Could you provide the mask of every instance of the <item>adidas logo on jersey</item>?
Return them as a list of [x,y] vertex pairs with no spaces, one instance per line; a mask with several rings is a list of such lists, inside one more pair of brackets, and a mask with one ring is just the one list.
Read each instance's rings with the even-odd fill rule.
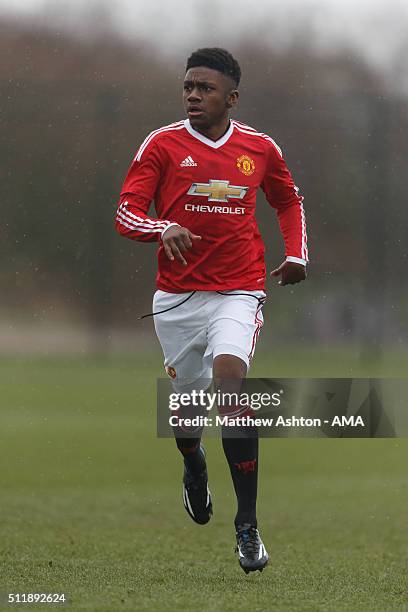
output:
[[196,166],[199,165],[195,162],[194,161],[191,156],[187,156],[180,164],[180,167],[187,167]]

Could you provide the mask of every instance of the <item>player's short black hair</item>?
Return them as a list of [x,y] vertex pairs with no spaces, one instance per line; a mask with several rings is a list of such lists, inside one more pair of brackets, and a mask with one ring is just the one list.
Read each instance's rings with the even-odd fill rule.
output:
[[232,78],[237,88],[241,77],[241,70],[238,62],[227,50],[220,48],[214,47],[212,48],[202,48],[195,51],[191,54],[187,61],[186,72],[191,68],[204,66],[218,71]]

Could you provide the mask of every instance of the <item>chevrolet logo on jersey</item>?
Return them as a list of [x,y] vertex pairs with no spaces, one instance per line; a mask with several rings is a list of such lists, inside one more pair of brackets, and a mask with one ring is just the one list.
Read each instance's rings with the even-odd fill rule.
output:
[[188,195],[203,196],[208,196],[208,201],[219,202],[228,202],[230,198],[235,198],[242,199],[248,190],[248,187],[241,186],[229,185],[229,181],[210,179],[209,183],[193,183],[188,191]]

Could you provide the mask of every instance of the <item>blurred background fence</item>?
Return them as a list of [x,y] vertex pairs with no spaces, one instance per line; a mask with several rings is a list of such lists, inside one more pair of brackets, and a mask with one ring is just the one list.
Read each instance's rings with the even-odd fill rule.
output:
[[[146,350],[153,338],[153,323],[136,320],[139,315],[150,312],[156,267],[155,246],[123,240],[113,230],[114,211],[123,179],[140,141],[153,129],[182,118],[181,89],[186,54],[119,35],[114,28],[81,36],[42,20],[3,15],[0,19],[0,101],[2,137],[0,144],[1,205],[0,246],[0,352],[105,352]],[[408,186],[406,175],[408,114],[406,96],[396,75],[372,66],[361,54],[340,49],[320,53],[308,43],[307,35],[282,49],[267,45],[253,32],[226,45],[239,59],[243,73],[240,103],[235,117],[271,135],[279,143],[296,182],[305,198],[311,261],[308,281],[301,286],[282,289],[271,283],[262,346],[359,346],[373,357],[386,348],[405,345],[408,310],[407,266]],[[260,194],[257,214],[267,249],[268,269],[281,263],[283,251],[274,212]],[[203,36],[189,50],[207,42]],[[209,35],[208,44],[223,42]]]

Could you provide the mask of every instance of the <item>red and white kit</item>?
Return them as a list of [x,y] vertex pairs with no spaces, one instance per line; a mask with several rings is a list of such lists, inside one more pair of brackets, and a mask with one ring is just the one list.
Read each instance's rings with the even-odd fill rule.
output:
[[[188,266],[168,259],[160,242],[158,257],[157,287],[164,291],[179,293],[195,290],[264,289],[265,278],[264,247],[255,217],[256,193],[259,187],[263,189],[269,203],[276,209],[288,260],[303,263],[307,262],[306,228],[302,202],[278,146],[270,137],[234,120],[223,137],[214,142],[193,129],[188,119],[154,131],[145,140],[138,150],[124,183],[116,218],[116,229],[121,235],[140,241],[160,241],[162,232],[172,223],[187,227],[192,233],[203,236],[186,255]],[[146,215],[154,199],[158,220]]]
[[[302,201],[278,146],[269,136],[232,119],[228,131],[218,141],[212,141],[193,129],[188,119],[156,130],[149,135],[138,149],[123,186],[116,216],[116,229],[122,235],[136,241],[159,241],[158,258],[157,290],[154,301],[154,312],[170,308],[183,300],[191,291],[206,292],[202,297],[196,295],[183,306],[155,317],[156,330],[165,355],[165,364],[172,377],[193,380],[203,376],[210,377],[209,363],[216,355],[226,351],[241,358],[249,365],[262,322],[262,314],[255,298],[264,295],[265,276],[264,246],[255,218],[256,194],[259,187],[263,190],[269,203],[277,212],[287,260],[304,264],[308,261],[306,227]],[[162,235],[173,223],[183,226],[203,239],[193,241],[193,248],[185,253],[188,266],[167,258],[161,240]],[[221,296],[218,292],[250,292],[254,297]],[[153,199],[158,218],[148,217],[148,211]],[[241,316],[238,310],[242,298]]]

